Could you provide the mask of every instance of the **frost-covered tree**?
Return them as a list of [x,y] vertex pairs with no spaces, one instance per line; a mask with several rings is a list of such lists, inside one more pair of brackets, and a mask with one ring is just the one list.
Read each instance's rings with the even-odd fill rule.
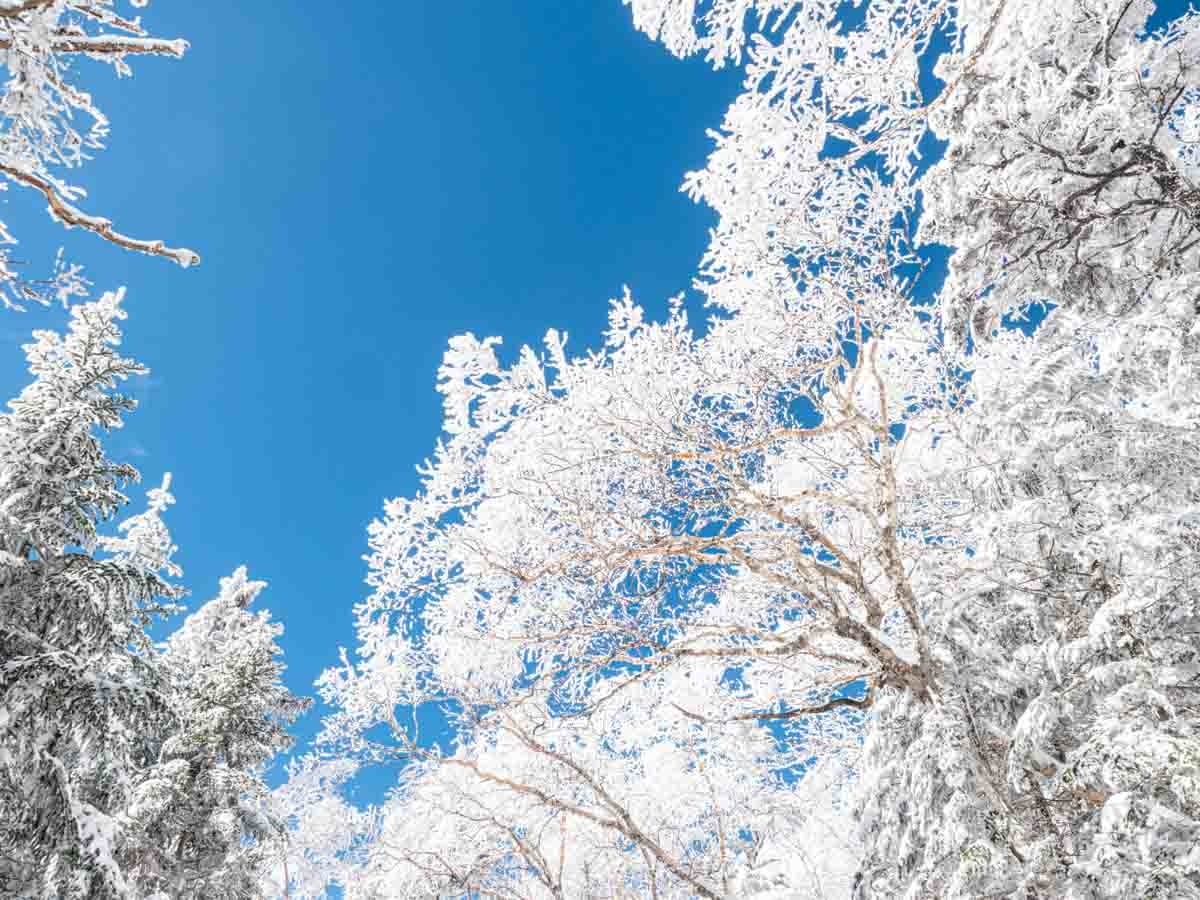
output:
[[[870,4],[861,19],[847,7],[830,7],[822,24],[784,4],[714,2],[693,23],[690,5],[646,2],[638,9],[641,25],[666,37],[680,53],[703,48],[719,60],[738,53],[746,14],[756,12],[769,35],[751,42],[748,91],[732,108],[710,166],[689,183],[723,214],[707,261],[705,289],[718,304],[750,314],[772,293],[761,278],[811,280],[831,255],[804,230],[815,206],[841,222],[833,252],[847,248],[845,224],[862,221],[866,211],[924,207],[916,237],[952,245],[950,274],[933,307],[946,329],[933,346],[970,376],[960,408],[929,441],[910,430],[901,441],[931,469],[924,491],[948,501],[938,546],[957,543],[961,554],[918,594],[938,671],[934,707],[892,693],[868,729],[861,894],[872,896],[1193,896],[1200,888],[1194,845],[1196,829],[1195,578],[1194,361],[1196,357],[1195,142],[1198,19],[1193,13],[1147,35],[1148,2],[942,4],[925,15],[913,4]],[[913,126],[948,142],[931,171],[893,154],[912,143]],[[1040,301],[1059,306],[1031,339],[1001,326]],[[853,204],[826,197],[854,175],[878,179],[888,203],[864,189]],[[856,55],[854,45],[866,35],[874,52]],[[870,77],[871,66],[887,64],[891,75]],[[745,188],[765,186],[777,204]]]
[[123,522],[115,534],[103,534],[104,525],[127,502],[121,488],[138,473],[107,458],[101,439],[136,404],[120,391],[121,382],[145,369],[118,353],[122,294],[71,307],[71,324],[65,336],[42,330],[25,349],[33,379],[0,420],[0,895],[17,898],[261,897],[260,871],[281,853],[282,822],[270,812],[262,768],[289,743],[285,728],[306,705],[281,686],[277,639],[281,627],[246,609],[263,584],[246,580],[244,568],[222,583],[221,595],[189,618],[162,646],[153,645],[146,630],[153,619],[177,609],[175,548],[162,517],[171,502],[169,477],[149,494],[149,508]]
[[[111,65],[118,76],[130,74],[129,58],[140,55],[181,57],[188,47],[184,40],[154,38],[137,16],[125,13],[122,0],[3,0],[0,4],[0,60],[6,72],[0,92],[0,173],[8,183],[33,190],[44,198],[49,214],[65,227],[85,229],[125,249],[165,257],[185,267],[199,262],[198,254],[188,249],[167,247],[162,241],[137,239],[117,231],[110,221],[75,206],[86,192],[65,180],[67,171],[80,167],[91,153],[103,147],[110,125],[87,91],[76,84],[74,60],[87,58]],[[84,292],[79,268],[60,263],[53,278],[42,282],[19,274],[6,246],[16,243],[8,228],[0,222],[0,290],[7,305],[27,300],[64,299]],[[129,8],[145,7],[145,0],[128,0]]]
[[281,853],[263,872],[266,894],[273,897],[283,896],[296,900],[315,900],[326,897],[328,889],[335,885],[344,889],[357,880],[357,869],[363,849],[376,834],[376,818],[373,811],[360,809],[349,803],[343,794],[360,769],[358,762],[349,758],[328,759],[311,754],[288,761],[287,780],[272,792],[271,807],[273,814],[287,825],[286,839]]
[[[817,776],[786,779],[771,771],[780,761],[769,734],[746,723],[740,728],[700,727],[665,698],[674,695],[648,685],[642,692],[654,695],[646,706],[637,695],[617,709],[576,720],[510,707],[497,723],[485,723],[449,757],[427,756],[405,773],[399,793],[387,806],[366,862],[348,881],[349,896],[378,898],[474,895],[536,897],[710,897],[731,895],[833,897],[845,894],[855,870],[853,843],[834,792],[816,792]],[[625,707],[654,717],[650,726],[625,714]]]
[[[930,710],[899,694],[885,700],[870,727],[864,772],[864,896],[1187,897],[1200,894],[1195,837],[1200,826],[1197,712],[1198,610],[1193,586],[1200,564],[1197,516],[1195,353],[1155,367],[1156,337],[1057,310],[1032,339],[1010,332],[995,337],[973,371],[978,403],[965,412],[956,434],[926,453],[946,466],[936,480],[957,491],[969,528],[962,533],[964,555],[923,603],[938,659],[940,701]],[[1161,321],[1157,340],[1172,342],[1181,322]]]
[[[697,335],[680,305],[655,324],[627,297],[614,304],[604,348],[573,358],[559,333],[502,365],[494,339],[454,338],[440,373],[445,429],[416,497],[391,502],[371,532],[371,596],[357,608],[359,653],[325,676],[330,746],[404,764],[374,847],[351,890],[366,896],[751,896],[791,896],[1084,898],[1200,895],[1197,578],[1197,263],[1193,215],[1200,15],[1147,35],[1148,4],[1133,2],[834,2],[633,0],[635,23],[679,53],[703,52],[716,64],[746,61],[745,89],[730,108],[708,165],[685,184],[720,215],[697,285],[718,315]],[[790,859],[855,859],[854,868],[768,870],[766,845]],[[832,819],[826,829],[802,822],[800,792],[819,790]],[[946,278],[927,278],[934,240],[951,248]],[[825,783],[801,777],[816,759],[831,762]],[[449,724],[450,741],[428,739],[430,722]]]
[[959,18],[966,36],[957,52],[940,57],[935,71],[957,88],[944,93],[928,118],[935,134],[948,143],[944,157],[922,180],[927,206],[921,237],[954,247],[944,305],[949,321],[961,324],[970,310],[978,331],[990,315],[1004,314],[1042,295],[1086,311],[1124,316],[1140,306],[1191,301],[1200,254],[1200,130],[1200,26],[1192,13],[1152,36],[1144,31],[1154,5],[1148,0],[1079,0],[1052,4],[1003,4]]
[[[326,677],[326,691],[344,710],[330,722],[332,736],[359,743],[381,723],[391,731],[391,750],[415,762],[404,776],[442,784],[440,770],[510,800],[510,809],[492,814],[523,841],[537,819],[562,818],[579,845],[561,852],[577,862],[571,887],[545,887],[572,896],[623,885],[663,896],[724,896],[751,879],[761,842],[794,843],[786,812],[796,810],[793,777],[810,757],[853,750],[856,716],[880,690],[897,688],[929,701],[933,666],[906,561],[929,553],[930,526],[901,528],[902,516],[935,523],[940,511],[922,497],[920,463],[897,453],[895,429],[941,403],[942,381],[927,357],[928,336],[898,284],[837,270],[757,339],[738,320],[716,325],[704,339],[692,334],[680,309],[663,325],[648,324],[628,298],[615,304],[605,352],[570,360],[553,334],[544,364],[526,350],[511,370],[499,367],[492,345],[467,338],[455,342],[442,369],[448,436],[427,472],[427,492],[415,501],[395,504],[373,533],[376,593],[360,610],[366,658]],[[430,706],[455,723],[461,738],[450,754],[422,746],[418,725]],[[487,867],[533,868],[536,857],[498,827]],[[403,885],[414,896],[457,887],[469,892],[480,873],[467,868]],[[867,338],[866,315],[908,317],[909,333]],[[380,893],[402,889],[390,879],[398,849],[382,845]],[[412,860],[421,858],[428,832],[413,831]],[[831,329],[822,346],[804,338],[815,328]],[[895,375],[922,373],[898,393]],[[411,723],[397,710],[418,709]]]
[[221,580],[219,595],[190,616],[168,639],[158,661],[171,683],[173,702],[170,735],[162,742],[156,761],[137,775],[126,815],[128,870],[138,884],[141,897],[249,899],[258,896],[262,873],[281,855],[285,824],[273,813],[263,776],[264,766],[293,743],[285,728],[310,705],[294,695],[280,682],[283,669],[277,639],[282,630],[265,612],[253,613],[247,609],[266,584],[249,580],[244,566]]
[[152,663],[145,628],[151,617],[167,610],[178,591],[163,578],[170,574],[169,541],[155,559],[97,555],[98,526],[126,502],[120,486],[137,474],[106,457],[98,433],[120,426],[122,415],[135,404],[118,390],[120,382],[143,369],[118,353],[121,294],[72,308],[70,328],[64,337],[44,330],[25,348],[33,381],[0,417],[0,532],[3,536],[3,585],[0,600],[0,892],[12,897],[118,897],[130,887],[115,859],[119,816],[135,770],[153,760],[160,731],[171,716],[161,673]]

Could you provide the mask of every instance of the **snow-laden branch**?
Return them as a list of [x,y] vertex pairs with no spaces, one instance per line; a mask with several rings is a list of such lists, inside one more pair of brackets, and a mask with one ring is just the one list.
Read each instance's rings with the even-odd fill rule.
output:
[[[107,140],[109,124],[89,93],[69,80],[78,71],[68,59],[79,54],[112,65],[118,74],[128,74],[131,61],[138,56],[183,57],[188,47],[186,40],[160,38],[148,33],[139,18],[122,15],[117,0],[7,0],[0,7],[0,51],[9,74],[0,90],[0,117],[5,123],[3,149],[0,153],[0,171],[11,181],[36,190],[45,197],[53,217],[67,227],[81,227],[124,249],[169,258],[186,267],[199,262],[199,255],[188,249],[167,247],[162,242],[135,238],[115,230],[107,219],[82,212],[72,205],[63,170],[79,167]],[[44,301],[54,297],[64,300],[84,292],[86,284],[78,267],[60,262],[52,279],[40,280],[18,272],[7,248],[0,248],[0,286],[6,305],[17,306],[29,299]],[[5,243],[16,243],[6,230]]]
[[27,171],[0,163],[0,172],[13,181],[33,188],[43,194],[48,203],[48,210],[53,217],[68,227],[79,227],[96,234],[108,241],[129,250],[170,259],[185,268],[200,263],[200,257],[196,252],[185,248],[170,248],[159,240],[142,240],[130,237],[115,230],[109,220],[84,213],[65,200],[47,180]]
[[[48,44],[52,53],[73,53],[100,56],[158,55],[182,58],[188,49],[188,42],[181,39],[170,40],[126,35],[104,34],[95,36],[67,35],[55,35]],[[15,45],[11,41],[0,37],[0,50],[9,50]]]
[[18,18],[30,12],[52,6],[57,0],[5,0],[0,3],[0,19],[13,19]]

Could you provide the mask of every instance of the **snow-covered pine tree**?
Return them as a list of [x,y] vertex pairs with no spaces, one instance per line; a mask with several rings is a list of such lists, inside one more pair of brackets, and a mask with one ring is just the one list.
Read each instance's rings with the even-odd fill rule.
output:
[[66,336],[40,330],[25,349],[34,380],[0,417],[0,539],[3,543],[0,579],[0,894],[12,897],[76,898],[126,895],[130,887],[117,862],[118,820],[136,771],[156,758],[158,738],[170,717],[170,703],[144,629],[153,616],[166,611],[179,591],[163,579],[165,566],[97,556],[97,527],[127,501],[120,487],[137,476],[133,468],[107,459],[98,433],[116,428],[135,402],[118,391],[120,381],[145,370],[118,354],[121,293],[110,293],[93,303],[73,307]]
[[159,661],[170,678],[174,723],[155,764],[139,775],[129,810],[129,871],[144,897],[244,900],[258,896],[263,871],[283,856],[285,824],[274,815],[262,773],[267,762],[292,744],[286,728],[310,703],[291,694],[280,680],[284,668],[276,640],[283,629],[264,612],[252,613],[248,608],[266,583],[248,580],[245,567],[222,579],[218,595],[194,613],[169,637]]
[[244,568],[222,582],[220,595],[193,615],[161,646],[153,645],[146,630],[155,618],[177,610],[175,547],[161,515],[172,502],[169,477],[148,495],[149,509],[124,521],[115,537],[98,530],[127,502],[121,488],[139,473],[106,457],[100,434],[117,427],[136,403],[118,390],[121,381],[146,370],[118,353],[121,292],[73,308],[66,336],[42,330],[25,349],[34,379],[0,420],[0,897],[33,898],[237,897],[241,900],[262,896],[260,870],[282,855],[280,822],[270,814],[262,769],[289,742],[285,728],[308,704],[283,688],[277,643],[280,626],[246,608],[264,585],[247,581]]

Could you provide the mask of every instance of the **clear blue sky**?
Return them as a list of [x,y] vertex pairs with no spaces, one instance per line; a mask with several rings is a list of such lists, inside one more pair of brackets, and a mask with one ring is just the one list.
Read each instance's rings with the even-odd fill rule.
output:
[[[154,371],[135,391],[144,405],[108,446],[140,467],[147,487],[173,470],[178,503],[169,517],[194,604],[212,595],[219,577],[242,562],[271,585],[262,600],[284,624],[290,686],[305,694],[342,645],[354,647],[351,606],[364,595],[366,527],[386,498],[414,491],[414,466],[430,452],[441,422],[433,378],[448,336],[464,331],[503,335],[509,354],[553,327],[569,330],[575,349],[597,342],[609,299],[626,283],[655,312],[690,282],[713,219],[676,190],[685,170],[702,166],[713,128],[736,90],[735,76],[677,60],[636,32],[619,0],[435,3],[405,2],[201,4],[155,0],[143,14],[156,33],[192,41],[184,61],[137,60],[133,79],[118,81],[107,70],[89,71],[86,85],[112,120],[111,145],[76,179],[92,191],[83,208],[106,215],[128,233],[192,246],[205,257],[201,268],[185,271],[52,226],[34,195],[10,189],[1,215],[23,242],[17,253],[39,269],[62,243],[100,289],[128,285],[126,350]],[[64,313],[0,313],[0,387],[11,397],[24,381],[19,347],[33,327],[63,325]],[[298,730],[303,737],[315,731],[319,709]]]

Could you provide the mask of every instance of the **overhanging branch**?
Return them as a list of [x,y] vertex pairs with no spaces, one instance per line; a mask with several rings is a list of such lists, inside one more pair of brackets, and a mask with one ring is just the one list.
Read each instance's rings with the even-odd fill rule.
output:
[[43,194],[48,203],[48,209],[53,217],[68,227],[79,227],[92,232],[112,243],[133,251],[171,259],[184,268],[198,264],[200,260],[200,255],[191,249],[167,247],[161,240],[142,240],[127,236],[115,230],[109,220],[84,213],[65,200],[47,180],[31,172],[0,163],[0,173],[13,181],[33,188]]

